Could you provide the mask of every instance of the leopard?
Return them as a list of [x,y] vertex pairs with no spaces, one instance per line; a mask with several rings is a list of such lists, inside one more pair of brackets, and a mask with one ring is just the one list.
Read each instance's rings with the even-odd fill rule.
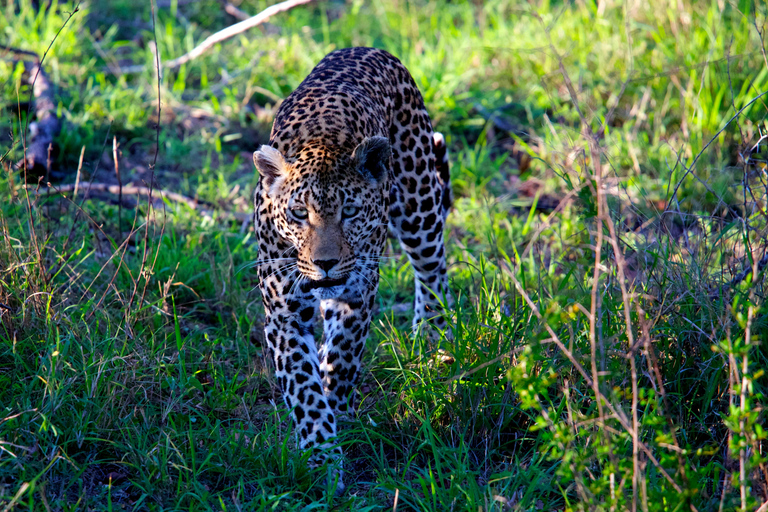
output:
[[[390,231],[396,237],[414,270],[415,282],[413,329],[427,322],[432,329],[445,329],[445,309],[450,300],[443,230],[452,202],[447,144],[443,135],[434,131],[421,94],[409,71],[396,57],[381,49],[357,47],[336,50],[326,55],[278,108],[268,142],[252,154],[259,178],[254,193],[254,223],[258,252],[256,270],[265,313],[263,334],[283,398],[291,413],[299,447],[324,461],[332,460],[337,492],[344,490],[341,450],[336,443],[339,418],[347,415],[353,406],[353,391],[361,373],[362,355],[370,327],[379,281],[379,267]],[[314,336],[314,319],[322,319],[323,335],[319,349]]]

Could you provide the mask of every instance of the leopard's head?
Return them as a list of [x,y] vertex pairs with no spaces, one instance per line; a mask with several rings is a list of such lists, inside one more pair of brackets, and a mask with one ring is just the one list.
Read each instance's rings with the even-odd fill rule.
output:
[[265,145],[253,154],[255,165],[261,175],[262,193],[270,203],[271,217],[279,234],[296,248],[297,255],[297,268],[303,278],[304,289],[311,289],[322,298],[332,298],[341,293],[349,278],[366,263],[371,264],[371,256],[381,244],[386,234],[388,185],[391,151],[388,140],[383,137],[365,138],[352,152],[321,142],[306,143],[300,151],[288,158],[275,148]]

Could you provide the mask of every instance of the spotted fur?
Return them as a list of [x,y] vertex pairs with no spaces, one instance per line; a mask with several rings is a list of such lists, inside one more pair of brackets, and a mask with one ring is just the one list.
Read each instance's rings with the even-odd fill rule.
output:
[[[396,234],[414,269],[416,278],[414,327],[434,314],[436,304],[448,295],[443,228],[451,202],[446,144],[441,134],[434,133],[420,93],[407,69],[388,52],[369,48],[352,48],[335,51],[325,57],[280,107],[271,132],[270,143],[254,153],[254,162],[261,176],[254,195],[255,221],[259,251],[258,271],[266,315],[265,333],[286,404],[292,409],[301,448],[340,450],[332,444],[337,432],[337,414],[348,410],[350,393],[361,371],[361,356],[367,336],[379,278],[378,265],[389,228]],[[313,321],[318,306],[324,323],[324,342],[318,351],[313,335]]]

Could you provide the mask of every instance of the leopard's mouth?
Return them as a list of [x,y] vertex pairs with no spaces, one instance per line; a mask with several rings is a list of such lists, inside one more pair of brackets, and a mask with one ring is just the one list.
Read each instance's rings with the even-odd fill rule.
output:
[[340,278],[325,278],[317,280],[311,280],[303,285],[303,288],[307,291],[320,288],[328,288],[336,286],[340,286],[346,284],[349,276],[345,276]]

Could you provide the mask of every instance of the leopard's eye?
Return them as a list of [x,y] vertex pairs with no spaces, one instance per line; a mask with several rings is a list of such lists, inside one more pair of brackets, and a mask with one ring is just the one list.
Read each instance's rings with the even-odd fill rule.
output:
[[308,212],[306,208],[299,207],[295,207],[290,209],[290,212],[293,216],[294,217],[299,220],[304,220],[308,218]]
[[359,213],[360,209],[358,206],[352,205],[348,205],[343,207],[342,212],[342,218],[351,218],[355,216]]

